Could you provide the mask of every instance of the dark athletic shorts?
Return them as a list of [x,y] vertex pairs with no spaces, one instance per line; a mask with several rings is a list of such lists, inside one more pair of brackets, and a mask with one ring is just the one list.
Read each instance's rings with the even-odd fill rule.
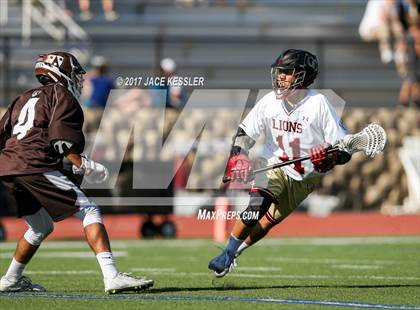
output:
[[65,219],[80,210],[78,206],[82,205],[91,204],[86,195],[75,182],[71,181],[68,177],[58,171],[52,171],[38,174],[25,175],[5,176],[1,177],[2,183],[9,191],[15,199],[17,207],[17,212],[19,217],[36,213],[43,206],[55,222]]

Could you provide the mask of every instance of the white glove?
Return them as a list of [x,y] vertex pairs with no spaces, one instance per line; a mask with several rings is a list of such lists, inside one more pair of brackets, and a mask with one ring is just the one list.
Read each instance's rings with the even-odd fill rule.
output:
[[78,167],[74,165],[72,166],[72,170],[74,174],[80,175],[84,175],[84,177],[88,183],[93,184],[101,183],[107,180],[109,175],[108,170],[105,166],[90,159],[84,155],[81,156],[82,164]]

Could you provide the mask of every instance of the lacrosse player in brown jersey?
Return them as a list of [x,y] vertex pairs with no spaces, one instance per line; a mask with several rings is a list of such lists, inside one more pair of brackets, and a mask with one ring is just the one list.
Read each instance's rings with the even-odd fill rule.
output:
[[108,176],[107,168],[82,154],[85,143],[82,127],[84,119],[82,109],[78,102],[80,95],[85,71],[74,56],[65,52],[52,52],[38,56],[35,66],[35,75],[42,86],[23,93],[11,104],[0,122],[0,177],[2,182],[16,200],[18,216],[26,221],[28,229],[18,243],[13,259],[6,273],[0,280],[0,291],[47,291],[41,285],[32,283],[30,279],[22,274],[24,269],[43,241],[54,229],[54,223],[74,215],[81,220],[87,241],[96,256],[104,278],[105,292],[116,293],[123,291],[139,291],[152,286],[154,281],[117,271],[110,244],[100,211],[97,207],[73,181],[62,172],[63,158],[66,157],[72,164],[72,173],[84,176],[87,182],[94,183],[104,182]]

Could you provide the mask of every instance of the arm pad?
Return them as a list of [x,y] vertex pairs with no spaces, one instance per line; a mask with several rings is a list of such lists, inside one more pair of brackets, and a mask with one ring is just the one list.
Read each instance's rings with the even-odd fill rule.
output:
[[250,149],[254,146],[255,142],[253,139],[248,136],[242,128],[238,128],[237,132],[233,138],[232,141],[232,146],[230,156],[234,156],[239,154],[242,153],[248,154],[249,149]]
[[65,155],[73,146],[73,142],[62,140],[54,140],[56,141],[52,142],[53,147],[56,152],[61,155]]

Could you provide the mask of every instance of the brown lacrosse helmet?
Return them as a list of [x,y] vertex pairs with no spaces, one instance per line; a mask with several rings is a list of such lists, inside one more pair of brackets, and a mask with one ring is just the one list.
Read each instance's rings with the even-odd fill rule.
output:
[[69,53],[60,51],[57,51],[39,55],[35,65],[35,74],[39,82],[44,85],[51,83],[59,83],[69,90],[77,100],[79,100],[83,83],[83,76],[86,72],[82,67],[76,58],[76,57]]

